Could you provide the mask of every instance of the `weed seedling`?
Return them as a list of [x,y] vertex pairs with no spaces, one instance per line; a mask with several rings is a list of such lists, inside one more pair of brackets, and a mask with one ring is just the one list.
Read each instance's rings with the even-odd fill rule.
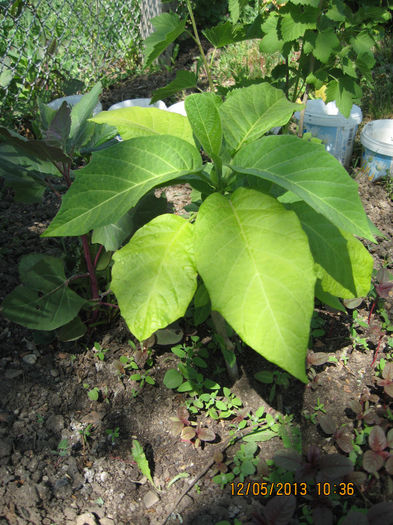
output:
[[97,387],[95,387],[88,391],[88,396],[91,401],[98,401],[100,394],[100,389]]
[[94,428],[92,424],[88,424],[84,429],[80,430],[79,431],[79,435],[80,433],[82,439],[82,443],[83,449],[88,448],[88,438],[90,438],[92,433],[94,430]]
[[63,457],[67,456],[69,453],[69,447],[70,447],[69,443],[67,439],[63,439],[58,443],[57,447],[57,451],[53,451],[53,453],[59,455],[57,456]]
[[120,438],[119,437],[119,427],[115,427],[114,429],[106,429],[106,434],[108,435],[108,439],[110,440],[112,445],[115,445],[116,439]]
[[100,344],[101,343],[95,342],[94,344],[94,348],[96,352],[96,354],[99,360],[104,361],[106,352],[108,352],[108,349],[103,349]]

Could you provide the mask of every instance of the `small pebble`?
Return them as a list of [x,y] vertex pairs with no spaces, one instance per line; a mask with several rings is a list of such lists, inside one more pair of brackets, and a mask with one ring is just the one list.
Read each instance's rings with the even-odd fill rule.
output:
[[147,509],[152,507],[153,506],[159,501],[159,497],[158,496],[155,492],[151,491],[149,491],[144,495],[143,500],[144,504]]
[[6,370],[4,375],[6,379],[14,379],[19,376],[23,374],[23,371],[19,369],[11,369],[11,368]]
[[22,357],[23,362],[29,365],[34,365],[37,361],[37,356],[34,354],[28,354],[24,356],[23,355],[23,359]]

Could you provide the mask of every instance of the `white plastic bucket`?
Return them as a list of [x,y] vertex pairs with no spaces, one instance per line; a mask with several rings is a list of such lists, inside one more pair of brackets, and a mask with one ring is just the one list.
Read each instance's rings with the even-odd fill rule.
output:
[[[70,96],[62,97],[54,100],[49,103],[48,104],[49,107],[56,110],[60,108],[61,104],[65,101],[71,106],[73,106],[77,104],[81,99],[83,95],[72,95]],[[93,116],[101,112],[102,110],[102,106],[100,102],[96,105],[96,106],[93,111]]]
[[[353,105],[349,118],[345,118],[339,111],[334,101],[326,104],[320,99],[307,101],[304,119],[304,132],[309,132],[323,142],[327,151],[337,158],[343,166],[348,167],[351,159],[355,135],[358,127],[362,120],[362,113],[360,107]],[[294,116],[299,120],[301,115],[297,111]]]
[[137,98],[135,99],[129,99],[112,105],[108,110],[109,111],[131,107],[153,107],[164,110],[168,108],[164,102],[160,100],[150,105],[151,99],[149,98]]
[[383,177],[388,176],[393,177],[393,120],[389,119],[369,121],[362,130],[360,139],[363,146],[362,165],[362,173],[366,175],[370,181],[374,181]]
[[169,110],[167,111],[174,112],[180,114],[184,116],[188,116],[187,115],[185,108],[185,102],[183,101],[181,101],[174,104],[167,108]]

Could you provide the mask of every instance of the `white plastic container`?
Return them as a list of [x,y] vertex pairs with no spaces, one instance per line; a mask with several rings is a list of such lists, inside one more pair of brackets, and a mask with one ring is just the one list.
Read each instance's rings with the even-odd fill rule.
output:
[[388,176],[393,177],[393,120],[389,119],[369,121],[362,130],[360,139],[363,146],[362,165],[362,173],[367,176],[369,180],[374,181],[383,177]]
[[[81,99],[83,95],[72,95],[70,96],[62,97],[54,100],[47,104],[51,107],[51,108],[56,110],[60,108],[61,104],[65,101],[71,106],[73,106],[77,104]],[[100,102],[96,105],[96,106],[93,111],[93,116],[101,112],[102,110],[102,106]]]
[[167,108],[166,104],[160,100],[150,105],[151,99],[149,98],[137,98],[135,99],[129,99],[112,105],[108,110],[109,111],[131,107],[154,107],[160,109],[166,110]]
[[183,101],[181,101],[174,104],[167,108],[169,110],[167,111],[174,112],[180,114],[184,116],[188,116],[187,115],[185,108],[185,102]]
[[[309,132],[314,136],[321,139],[327,151],[337,158],[343,166],[348,167],[351,159],[355,135],[358,127],[362,120],[362,113],[360,107],[353,105],[349,118],[345,118],[339,111],[334,101],[326,104],[320,99],[307,101],[304,119],[304,132]],[[300,112],[295,112],[295,118],[300,119]]]

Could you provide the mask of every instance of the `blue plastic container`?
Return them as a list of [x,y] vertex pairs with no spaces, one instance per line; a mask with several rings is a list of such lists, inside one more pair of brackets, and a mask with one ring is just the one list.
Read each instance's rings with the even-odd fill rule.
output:
[[393,120],[389,119],[385,119],[368,122],[365,126],[362,131],[360,139],[363,146],[362,165],[362,173],[367,176],[369,180],[374,181],[387,176],[393,177]]
[[[362,113],[360,107],[353,104],[349,118],[345,118],[339,111],[334,101],[326,104],[320,99],[315,99],[307,102],[304,118],[304,132],[309,132],[314,136],[322,140],[326,150],[339,160],[343,166],[348,167],[351,159],[353,148],[354,140],[358,126],[362,120]],[[297,111],[294,116],[299,120],[301,115]]]

